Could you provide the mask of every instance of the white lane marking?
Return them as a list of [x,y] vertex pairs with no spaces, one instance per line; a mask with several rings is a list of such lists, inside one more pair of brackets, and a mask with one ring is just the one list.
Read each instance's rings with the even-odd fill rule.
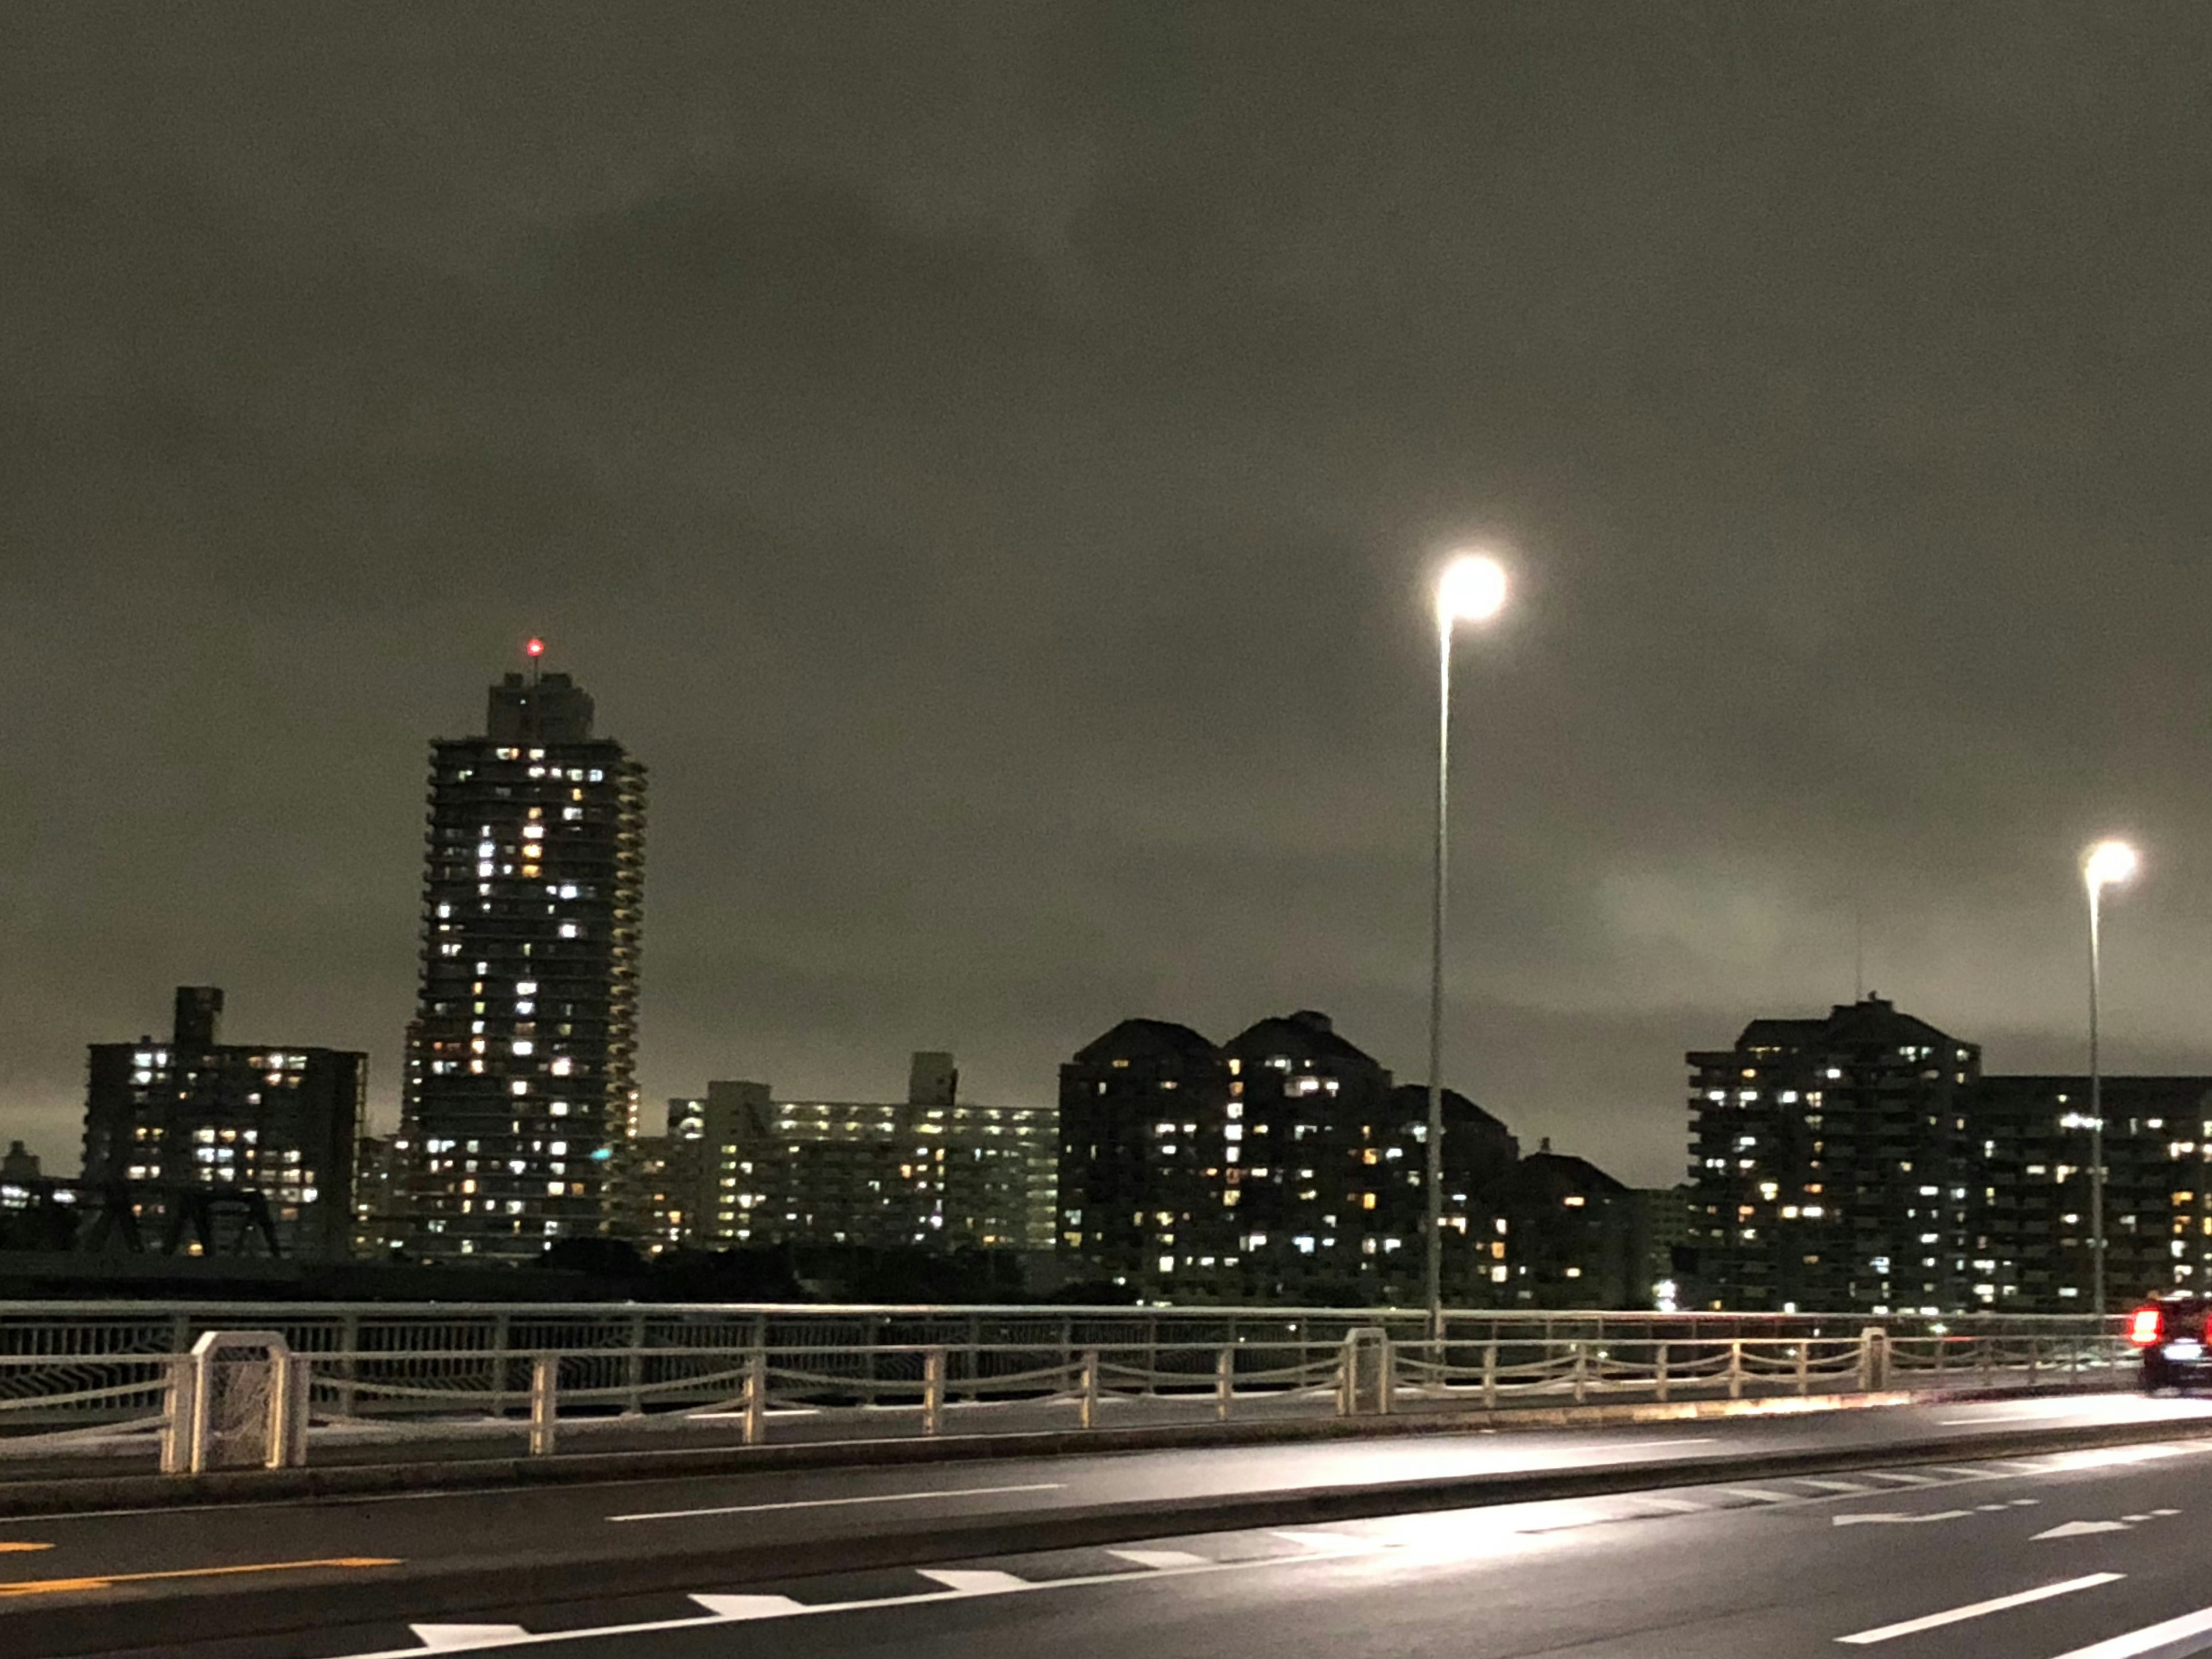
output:
[[[732,1410],[695,1412],[688,1414],[687,1421],[740,1420],[749,1414],[742,1409]],[[817,1416],[821,1414],[820,1408],[793,1407],[769,1407],[762,1415],[769,1418],[792,1418]]]
[[1989,1412],[1976,1415],[1953,1417],[1936,1419],[1938,1426],[1978,1425],[2013,1421],[2027,1421],[2051,1418],[2080,1415],[2077,1411],[2061,1408],[2041,1407],[2003,1412]]
[[[745,1612],[732,1617],[716,1613],[687,1617],[488,1638],[447,1651],[483,1650],[568,1643],[616,1636],[652,1634],[667,1631],[703,1628],[770,1615],[795,1618],[927,1603],[939,1605],[962,1595],[1030,1594],[1081,1587],[1131,1583],[1139,1576],[1116,1571],[1040,1581],[1018,1581],[1003,1589],[967,1592],[935,1591],[838,1603],[797,1604],[779,1616]],[[1158,1577],[1176,1577],[1267,1569],[1289,1565],[1307,1565],[1328,1557],[1318,1553],[1265,1557],[1160,1569]],[[335,1659],[422,1659],[424,1649],[416,1646],[337,1656]],[[1362,1549],[1340,1552],[1345,1559],[1370,1553]]]
[[953,1488],[939,1491],[871,1495],[720,1506],[667,1511],[614,1515],[605,1518],[611,1522],[621,1522],[801,1510],[812,1508],[962,1498],[987,1495],[1061,1490],[1066,1483],[1030,1483],[978,1488]]
[[2125,1522],[2116,1521],[2076,1521],[2064,1523],[2033,1535],[2033,1541],[2063,1539],[2130,1529]]
[[1705,1512],[1707,1505],[1689,1500],[1655,1494],[1640,1493],[1634,1495],[1635,1501],[1642,1504],[1674,1512]]
[[1809,1477],[1800,1477],[1799,1484],[1847,1494],[1863,1495],[1879,1490],[1859,1482],[1846,1480]]
[[2151,1516],[2158,1517],[2168,1517],[2179,1516],[2181,1512],[2179,1509],[2166,1508],[2158,1508],[2148,1511]]
[[2212,1631],[2212,1607],[2123,1634],[2057,1656],[2056,1659],[2132,1659]]
[[1713,1443],[1718,1437],[1677,1437],[1667,1438],[1635,1442],[1602,1443],[1595,1449],[1614,1450],[1644,1449],[1683,1445],[1699,1445]]
[[1866,1472],[1866,1478],[1898,1483],[1907,1486],[1924,1486],[1945,1484],[1933,1475],[1909,1472],[1877,1470]]
[[2101,1572],[2041,1586],[2038,1588],[1837,1638],[1839,1644],[1863,1645],[1875,1644],[2109,1583],[2125,1577],[2118,1572]]
[[1881,1512],[1862,1512],[1832,1516],[1832,1526],[1842,1527],[1857,1524],[1921,1524],[1969,1516],[1974,1512],[1967,1510],[1948,1510],[1942,1511],[1922,1513]]
[[1334,1554],[1372,1553],[1386,1547],[1375,1540],[1345,1534],[1304,1530],[1274,1530],[1271,1535],[1297,1544],[1309,1550]]
[[522,1626],[512,1624],[412,1624],[409,1627],[427,1649],[434,1651],[463,1650],[492,1639],[508,1638],[526,1634]]
[[951,1569],[920,1569],[921,1575],[943,1585],[949,1590],[971,1595],[1004,1592],[1022,1588],[1029,1582],[1002,1571]]
[[1187,1552],[1170,1550],[1133,1548],[1110,1548],[1107,1553],[1143,1567],[1158,1570],[1205,1565],[1206,1559]]
[[779,1617],[804,1610],[804,1605],[791,1597],[781,1595],[693,1594],[688,1598],[723,1620],[739,1621]]
[[1727,1487],[1721,1489],[1725,1495],[1747,1498],[1759,1502],[1778,1504],[1801,1501],[1802,1495],[1765,1489],[1747,1487]]

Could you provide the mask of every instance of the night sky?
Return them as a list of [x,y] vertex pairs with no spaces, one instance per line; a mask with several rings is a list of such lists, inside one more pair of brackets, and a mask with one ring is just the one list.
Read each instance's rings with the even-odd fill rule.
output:
[[85,1043],[164,1029],[174,983],[224,985],[234,1037],[366,1048],[387,1126],[413,989],[427,740],[481,730],[483,689],[538,632],[652,773],[641,1075],[648,1109],[714,1076],[766,1078],[786,1095],[890,1097],[914,1047],[953,1048],[975,1098],[1049,1101],[1059,1060],[1125,1015],[1180,1018],[1219,1039],[1267,1014],[1316,1006],[1405,1079],[1424,1076],[1436,557],[1488,538],[1516,571],[1510,615],[1462,637],[1448,1075],[1506,1119],[1647,1185],[1681,1175],[1684,1048],[1727,1043],[1753,1015],[1815,1013],[1853,994],[1858,921],[1869,985],[2020,1071],[2085,1065],[2084,842],[2112,830],[2140,837],[2146,871],[2107,910],[2106,1048],[2113,1068],[2212,1072],[2212,16],[2196,5],[1226,3],[154,4],[15,0],[0,13],[0,1129],[75,1170]]

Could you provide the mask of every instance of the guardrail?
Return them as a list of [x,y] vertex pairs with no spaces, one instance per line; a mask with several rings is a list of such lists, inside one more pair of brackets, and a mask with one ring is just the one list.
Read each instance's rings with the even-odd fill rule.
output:
[[[106,1305],[72,1318],[49,1304],[0,1304],[0,1457],[163,1448],[163,1467],[185,1473],[228,1462],[297,1461],[312,1443],[337,1449],[504,1434],[549,1454],[568,1436],[673,1429],[716,1432],[752,1445],[776,1439],[1355,1415],[1627,1401],[1830,1395],[1912,1387],[2083,1386],[2112,1382],[2129,1351],[2124,1339],[2078,1320],[1917,1321],[1903,1328],[1853,1316],[1454,1314],[1437,1341],[1418,1313],[1331,1310],[1188,1310],[401,1307]],[[209,1418],[210,1400],[248,1401],[222,1423]],[[267,1375],[222,1370],[224,1364],[268,1365]],[[253,1412],[277,1413],[264,1436]]]

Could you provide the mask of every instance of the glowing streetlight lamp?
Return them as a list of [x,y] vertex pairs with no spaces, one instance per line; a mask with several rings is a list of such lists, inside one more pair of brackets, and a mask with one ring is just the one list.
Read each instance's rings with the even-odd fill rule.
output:
[[1436,586],[1435,611],[1439,639],[1440,687],[1433,878],[1429,1069],[1425,1143],[1427,1211],[1425,1286],[1431,1340],[1443,1339],[1442,1278],[1443,1164],[1442,1047],[1443,956],[1446,904],[1451,666],[1453,638],[1458,623],[1487,622],[1502,610],[1507,595],[1507,574],[1498,561],[1486,553],[1468,551],[1456,556],[1444,567]]
[[2100,1335],[2106,1312],[2106,1243],[2105,1234],[2105,1169],[2099,1024],[2101,974],[2100,897],[2105,886],[2124,883],[2136,873],[2139,861],[2136,849],[2122,841],[2106,840],[2092,846],[2083,855],[2081,868],[2088,902],[2090,986],[2089,997],[2091,1233],[2093,1308]]

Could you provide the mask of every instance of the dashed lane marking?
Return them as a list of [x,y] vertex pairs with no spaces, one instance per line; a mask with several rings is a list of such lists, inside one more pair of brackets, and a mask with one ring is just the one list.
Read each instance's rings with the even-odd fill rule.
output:
[[[445,1652],[477,1651],[563,1644],[627,1635],[642,1635],[771,1618],[796,1618],[929,1603],[939,1604],[960,1597],[1048,1592],[1079,1587],[1152,1582],[1158,1578],[1267,1569],[1332,1559],[1330,1554],[1317,1552],[1163,1568],[1152,1573],[1109,1572],[1033,1582],[1001,1574],[1008,1582],[1000,1588],[952,1591],[940,1590],[836,1603],[799,1604],[765,1609],[757,1604],[781,1598],[694,1595],[690,1599],[709,1610],[700,1615],[536,1633],[491,1637],[441,1650]],[[419,1646],[337,1656],[336,1659],[422,1659],[426,1650]],[[1339,1559],[1368,1554],[1379,1547],[1360,1540],[1360,1547],[1333,1553]]]
[[2125,1575],[2107,1571],[2084,1576],[1837,1638],[1838,1644],[1859,1645],[1873,1644],[2119,1581]]
[[2131,1659],[2172,1647],[2185,1640],[2212,1632],[2212,1608],[2204,1608],[2071,1650],[2056,1659]]
[[882,1504],[969,1498],[981,1496],[1064,1490],[1065,1483],[1052,1482],[856,1496],[707,1507],[677,1510],[621,1514],[605,1517],[610,1522],[628,1522]]
[[45,1551],[52,1548],[53,1545],[49,1542],[20,1541],[0,1541],[0,1553],[28,1553]]

